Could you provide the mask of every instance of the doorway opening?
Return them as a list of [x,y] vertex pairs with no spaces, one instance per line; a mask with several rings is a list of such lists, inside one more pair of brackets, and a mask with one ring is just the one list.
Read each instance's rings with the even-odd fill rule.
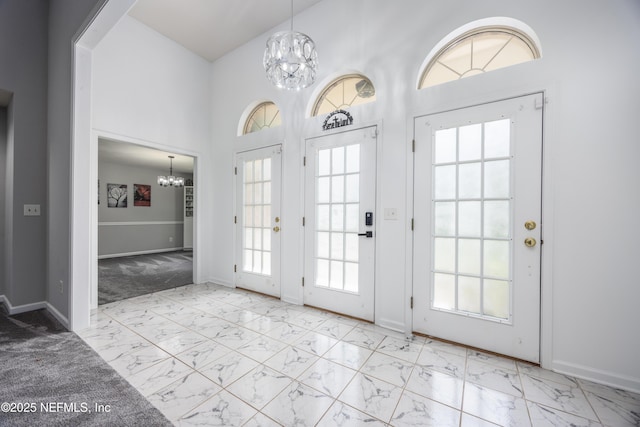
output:
[[[106,138],[98,138],[97,265],[97,285],[92,299],[95,306],[194,283],[193,254],[194,229],[193,222],[196,204],[194,178],[194,157],[188,156]],[[184,185],[160,186],[158,177],[169,175],[184,178]]]

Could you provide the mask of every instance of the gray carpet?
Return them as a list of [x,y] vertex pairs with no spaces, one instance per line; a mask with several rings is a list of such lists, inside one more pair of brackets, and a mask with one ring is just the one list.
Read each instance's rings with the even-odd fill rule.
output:
[[100,305],[193,283],[193,264],[192,251],[177,251],[162,253],[103,259],[98,261],[99,272],[98,281],[98,304]]
[[[23,413],[0,411],[0,426],[20,427],[25,426],[166,426],[173,425],[125,380],[76,335],[68,331],[44,309],[9,317],[0,303],[0,402],[13,402],[17,404],[27,404],[29,409],[36,409],[33,413]],[[110,412],[95,412],[95,404],[109,405]],[[50,411],[43,411],[42,405],[46,405]]]

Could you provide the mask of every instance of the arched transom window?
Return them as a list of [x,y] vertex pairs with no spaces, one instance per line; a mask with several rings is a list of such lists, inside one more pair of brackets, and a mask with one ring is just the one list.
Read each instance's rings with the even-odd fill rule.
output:
[[534,42],[524,34],[512,28],[502,27],[476,29],[461,35],[446,45],[434,56],[425,69],[420,80],[420,89],[502,68],[536,59],[540,57],[539,51]]
[[243,134],[246,134],[259,131],[265,128],[269,128],[279,126],[281,125],[281,116],[278,107],[272,102],[263,102],[253,109],[253,110],[249,115],[245,124]]
[[321,93],[316,102],[312,111],[312,116],[327,114],[334,111],[366,103],[375,101],[376,97],[374,86],[369,79],[361,75],[355,74],[340,77],[328,85]]

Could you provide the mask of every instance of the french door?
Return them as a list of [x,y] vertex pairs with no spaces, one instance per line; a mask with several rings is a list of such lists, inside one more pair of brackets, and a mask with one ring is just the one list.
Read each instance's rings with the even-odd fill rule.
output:
[[304,303],[370,321],[374,321],[374,301],[376,173],[376,152],[377,128],[374,126],[310,139],[306,141],[305,198],[305,264]]
[[281,187],[281,145],[237,153],[235,162],[236,186],[236,265],[235,284],[239,287],[278,297],[280,296],[280,230],[282,226],[280,215]]
[[416,118],[414,123],[415,135],[414,178],[414,229],[413,290],[414,300],[413,323],[415,331],[533,362],[539,362],[541,223],[542,109],[542,93]]

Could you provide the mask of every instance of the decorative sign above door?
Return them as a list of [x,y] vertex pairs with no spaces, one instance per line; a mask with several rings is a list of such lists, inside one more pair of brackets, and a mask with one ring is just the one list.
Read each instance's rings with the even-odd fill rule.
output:
[[333,129],[354,124],[353,123],[353,118],[350,113],[346,111],[341,109],[330,113],[326,118],[321,129],[325,130]]

